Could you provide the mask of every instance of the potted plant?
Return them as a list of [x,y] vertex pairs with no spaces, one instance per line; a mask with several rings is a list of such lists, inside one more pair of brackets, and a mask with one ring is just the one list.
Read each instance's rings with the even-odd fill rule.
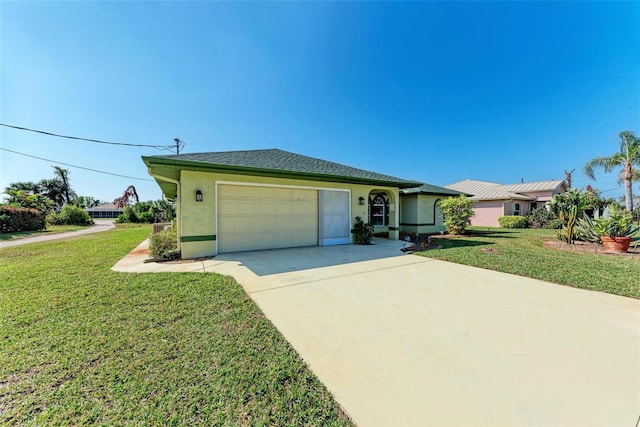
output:
[[606,252],[611,252],[622,253],[627,252],[632,239],[632,235],[638,231],[639,227],[634,226],[632,216],[627,212],[616,205],[610,205],[608,215],[601,218],[593,220],[593,230],[599,235]]

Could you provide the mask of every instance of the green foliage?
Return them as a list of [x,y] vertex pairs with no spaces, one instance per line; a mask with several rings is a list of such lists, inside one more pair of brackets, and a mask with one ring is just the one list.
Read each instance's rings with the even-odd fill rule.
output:
[[587,176],[595,180],[595,169],[603,169],[607,174],[617,168],[621,168],[619,176],[619,181],[625,183],[625,206],[628,211],[632,211],[633,205],[632,184],[637,178],[640,165],[640,138],[636,137],[632,131],[624,131],[619,133],[620,142],[619,151],[608,157],[600,156],[593,159],[585,165],[584,171]]
[[153,234],[150,239],[149,248],[149,253],[153,258],[170,259],[180,259],[180,253],[177,249],[177,234],[176,230],[172,228]]
[[118,216],[115,222],[118,223],[137,223],[139,222],[138,217],[133,207],[130,206],[126,206],[123,211],[123,213]]
[[52,225],[90,225],[94,223],[88,213],[84,210],[76,206],[67,203],[59,212],[51,212],[47,217],[47,222]]
[[9,196],[7,200],[7,204],[13,207],[20,208],[36,209],[41,212],[48,212],[53,208],[54,204],[51,200],[37,193],[31,193],[26,190],[12,190],[8,189],[4,192]]
[[563,220],[559,218],[557,218],[547,222],[547,224],[542,228],[549,229],[562,229],[565,225],[566,227],[566,221]]
[[508,215],[498,218],[498,221],[501,227],[506,228],[527,228],[527,218],[522,216]]
[[122,214],[116,220],[117,223],[124,223],[128,222],[133,223],[149,223],[168,222],[172,221],[175,216],[175,207],[173,203],[166,200],[153,201],[139,202],[133,205],[126,206]]
[[592,228],[599,236],[614,237],[630,237],[640,229],[633,224],[633,219],[630,213],[622,209],[618,205],[614,204],[614,205],[609,206],[607,216],[592,220]]
[[470,219],[474,216],[473,205],[473,201],[461,194],[459,197],[449,197],[440,201],[440,207],[444,215],[444,224],[447,228],[450,234],[462,234],[466,228],[470,223]]
[[374,231],[374,226],[369,223],[364,223],[361,217],[357,216],[356,219],[356,223],[354,227],[354,235],[355,243],[365,245],[370,245],[373,237]]
[[575,230],[576,238],[578,240],[597,244],[601,243],[600,234],[595,231],[594,224],[590,217],[585,214],[583,219],[578,219]]
[[567,191],[556,195],[552,198],[551,205],[553,209],[557,212],[560,219],[566,220],[566,226],[562,229],[564,233],[562,240],[572,245],[575,237],[575,226],[577,219],[583,216],[585,209],[589,207],[589,202],[592,196],[587,192],[571,188]]
[[559,228],[561,227],[548,227],[550,222],[557,219],[557,216],[552,212],[544,208],[538,208],[532,210],[526,217],[528,228]]
[[0,205],[0,233],[11,233],[25,231],[35,231],[44,230],[46,227],[45,215],[43,212],[36,209],[28,208],[18,208],[4,205]]
[[102,203],[101,201],[90,196],[79,196],[74,201],[73,199],[72,204],[84,209],[95,207],[101,204]]

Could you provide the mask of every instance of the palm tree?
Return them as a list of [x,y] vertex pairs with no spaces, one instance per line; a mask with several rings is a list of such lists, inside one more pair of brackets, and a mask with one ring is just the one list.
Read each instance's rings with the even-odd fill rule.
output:
[[634,135],[632,131],[624,131],[619,134],[620,140],[620,151],[608,157],[597,157],[588,162],[584,168],[585,174],[595,181],[595,175],[594,173],[596,168],[601,168],[607,173],[618,167],[623,167],[620,176],[625,186],[625,205],[628,212],[631,212],[633,207],[632,192],[632,182],[638,177],[638,170],[633,166],[640,166],[640,139]]
[[8,193],[10,191],[25,191],[30,194],[35,194],[39,193],[40,188],[38,183],[32,182],[16,182],[8,184],[10,185],[5,188],[5,193]]
[[71,203],[71,193],[73,193],[70,187],[68,176],[69,171],[58,166],[53,166],[54,170],[54,176],[62,181],[63,185],[62,188],[66,203]]

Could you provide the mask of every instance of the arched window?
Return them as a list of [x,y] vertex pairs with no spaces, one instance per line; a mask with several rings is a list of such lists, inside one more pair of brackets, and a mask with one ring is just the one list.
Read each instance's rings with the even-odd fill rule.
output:
[[370,220],[371,224],[383,226],[387,225],[387,203],[385,199],[382,195],[378,194],[373,199],[371,203],[371,218]]
[[513,215],[519,216],[521,211],[521,207],[520,203],[514,203]]

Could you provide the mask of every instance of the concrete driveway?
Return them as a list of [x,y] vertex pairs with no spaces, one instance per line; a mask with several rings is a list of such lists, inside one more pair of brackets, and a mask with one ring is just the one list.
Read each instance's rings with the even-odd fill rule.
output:
[[636,426],[640,412],[640,301],[632,299],[579,289],[400,253],[399,242],[381,241],[376,246],[345,246],[265,251],[221,255],[181,271],[214,271],[234,276],[308,364],[358,425],[504,426],[525,425],[548,426]]

